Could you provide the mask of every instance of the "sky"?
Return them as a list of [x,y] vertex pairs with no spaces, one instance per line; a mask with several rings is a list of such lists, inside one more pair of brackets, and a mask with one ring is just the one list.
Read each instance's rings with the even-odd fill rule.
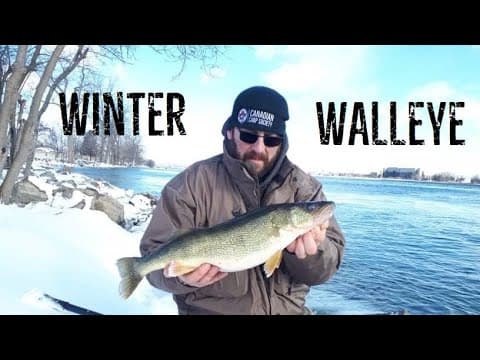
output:
[[[185,112],[181,119],[187,133],[181,137],[175,127],[173,136],[148,136],[148,108],[146,99],[140,100],[140,134],[145,145],[145,156],[160,164],[188,165],[221,152],[223,138],[219,130],[232,111],[234,99],[242,90],[255,85],[269,86],[280,92],[286,98],[289,105],[290,119],[287,124],[290,147],[288,155],[292,161],[311,172],[352,172],[359,173],[378,172],[389,166],[421,168],[426,174],[447,171],[466,176],[480,174],[479,156],[480,151],[480,73],[476,70],[480,55],[480,46],[427,46],[419,45],[369,46],[272,46],[234,46],[228,46],[225,56],[220,57],[211,74],[206,74],[197,62],[189,62],[179,78],[180,64],[167,61],[147,46],[139,46],[132,64],[112,63],[105,65],[103,73],[112,79],[115,91],[123,91],[125,107],[131,107],[132,102],[124,95],[129,92],[162,92],[165,98],[155,100],[155,108],[163,112],[156,118],[155,127],[159,130],[166,130],[166,94],[176,92],[182,94],[185,100]],[[341,101],[347,103],[344,135],[342,145],[321,145],[316,104],[321,102],[326,116],[329,102],[334,102],[337,112],[337,123]],[[354,102],[362,102],[365,110],[368,145],[362,144],[362,135],[355,135],[355,145],[349,145],[348,139],[352,123]],[[415,118],[423,123],[415,127],[415,138],[425,140],[425,145],[413,145],[409,143],[408,102],[424,102],[424,106],[415,109]],[[426,103],[431,101],[436,117],[441,102],[446,102],[446,109],[440,128],[440,145],[434,145],[433,129]],[[465,141],[465,145],[450,145],[449,102],[464,102],[464,107],[456,107],[456,120],[462,120],[463,124],[455,126],[456,138]],[[390,141],[390,102],[397,102],[397,139],[406,139],[406,146],[392,145]],[[372,145],[372,102],[378,102],[378,136],[388,141],[388,145]],[[60,113],[57,107],[56,113],[60,123]]]
[[[139,244],[142,231],[129,232],[112,221],[103,212],[91,210],[86,206],[84,210],[68,208],[79,200],[79,192],[75,191],[72,199],[64,199],[60,196],[50,197],[47,203],[30,204],[23,208],[13,205],[0,205],[0,284],[0,314],[37,315],[72,314],[45,300],[45,294],[98,313],[108,315],[157,314],[170,315],[177,314],[177,308],[170,294],[153,287],[144,279],[129,299],[125,300],[119,296],[118,289],[120,279],[115,263],[118,258],[126,256],[139,256]],[[109,194],[120,200],[129,195],[128,191],[109,186]],[[32,181],[49,195],[52,187],[37,177],[29,177]],[[81,188],[82,184],[79,174],[62,176],[55,174],[61,181],[74,180]],[[130,210],[126,205],[125,209],[127,218]]]

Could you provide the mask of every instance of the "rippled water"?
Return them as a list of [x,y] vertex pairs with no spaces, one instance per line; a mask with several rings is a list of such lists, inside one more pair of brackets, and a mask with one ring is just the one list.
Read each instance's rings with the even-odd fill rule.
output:
[[320,313],[379,313],[406,310],[412,314],[480,314],[480,187],[470,185],[429,183],[389,180],[367,180],[340,178],[323,178],[324,190],[330,200],[337,202],[336,216],[347,238],[347,244],[343,266],[330,282],[313,288],[308,300],[309,305]]
[[[365,314],[394,312],[405,310],[411,314],[480,314],[480,186],[389,180],[338,178],[318,178],[323,184],[328,199],[337,202],[336,215],[347,240],[344,261],[338,273],[327,283],[313,287],[307,299],[307,304],[319,314]],[[96,168],[78,168],[77,171],[89,176],[102,178],[118,186],[140,192],[150,192],[158,195],[161,189],[174,174],[153,169],[123,168],[100,169]]]

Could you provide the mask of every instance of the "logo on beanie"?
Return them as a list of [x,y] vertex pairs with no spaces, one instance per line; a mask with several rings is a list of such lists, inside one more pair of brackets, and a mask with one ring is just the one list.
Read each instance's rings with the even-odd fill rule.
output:
[[251,109],[249,115],[248,123],[251,123],[260,125],[271,128],[275,117],[274,114],[264,111],[261,110]]
[[242,124],[247,120],[248,116],[248,112],[245,108],[241,108],[238,113],[238,117],[237,118],[239,123]]

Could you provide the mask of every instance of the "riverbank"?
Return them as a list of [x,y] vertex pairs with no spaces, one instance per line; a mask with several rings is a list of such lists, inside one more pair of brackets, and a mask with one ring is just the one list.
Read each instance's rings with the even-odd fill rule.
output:
[[[45,300],[45,294],[102,314],[176,314],[177,310],[171,295],[152,287],[145,279],[137,290],[127,302],[118,295],[118,286],[120,279],[116,265],[117,258],[128,256],[139,256],[139,242],[145,228],[148,224],[153,206],[152,198],[119,188],[106,182],[93,180],[83,175],[58,172],[52,164],[35,163],[27,186],[29,195],[22,191],[17,203],[9,205],[0,204],[0,280],[2,284],[0,291],[0,314],[71,314],[67,311]],[[113,210],[123,209],[123,221],[115,217]],[[28,200],[28,196],[40,196],[45,200],[22,203]]]
[[[479,314],[478,302],[479,292],[477,272],[479,221],[477,215],[480,208],[480,187],[459,184],[434,184],[422,182],[388,180],[384,181],[320,177],[327,198],[337,203],[335,215],[348,240],[344,264],[332,280],[320,286],[314,286],[307,300],[307,305],[318,314],[364,314],[393,312],[404,309],[413,314]],[[34,286],[54,297],[102,313],[116,312],[118,278],[114,264],[116,255],[133,256],[138,255],[138,246],[141,234],[128,231],[111,220],[102,211],[72,209],[58,210],[45,206],[49,212],[42,218],[26,205],[23,209],[17,206],[7,207],[0,211],[2,222],[0,237],[15,240],[2,242],[0,265],[0,276],[7,289],[11,289],[10,300],[18,302],[23,293],[15,288],[14,279],[22,286]],[[129,188],[138,193],[160,191],[173,176],[154,169],[122,168],[111,169],[81,168],[90,171],[90,178],[102,179],[121,188]],[[161,293],[143,280],[142,286],[147,288],[144,297],[157,299]],[[164,313],[160,304],[158,312],[152,307],[141,305],[143,313]],[[112,308],[95,297],[95,291],[101,296],[112,300]],[[131,302],[138,298],[117,304],[126,307],[125,313],[132,312]],[[78,294],[78,287],[83,288],[94,294]],[[42,277],[31,281],[29,270]],[[83,266],[71,268],[76,261],[84,261]],[[5,227],[11,222],[16,224],[12,231]],[[122,248],[122,243],[129,244],[130,248]],[[40,209],[41,202],[32,208]],[[64,218],[72,213],[72,219]]]
[[36,204],[41,203],[61,211],[74,208],[86,211],[99,211],[105,213],[111,220],[129,231],[143,231],[151,215],[156,199],[154,195],[147,193],[136,193],[131,189],[123,189],[108,182],[72,172],[70,167],[60,163],[41,161],[36,161],[32,167],[32,173],[27,181],[22,181],[16,185],[12,201],[18,206],[30,208]]

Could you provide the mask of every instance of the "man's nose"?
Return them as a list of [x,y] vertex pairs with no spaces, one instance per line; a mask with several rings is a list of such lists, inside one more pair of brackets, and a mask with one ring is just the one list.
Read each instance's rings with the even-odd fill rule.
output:
[[252,144],[252,148],[257,152],[264,152],[265,148],[264,141],[263,137],[259,136],[256,142]]

